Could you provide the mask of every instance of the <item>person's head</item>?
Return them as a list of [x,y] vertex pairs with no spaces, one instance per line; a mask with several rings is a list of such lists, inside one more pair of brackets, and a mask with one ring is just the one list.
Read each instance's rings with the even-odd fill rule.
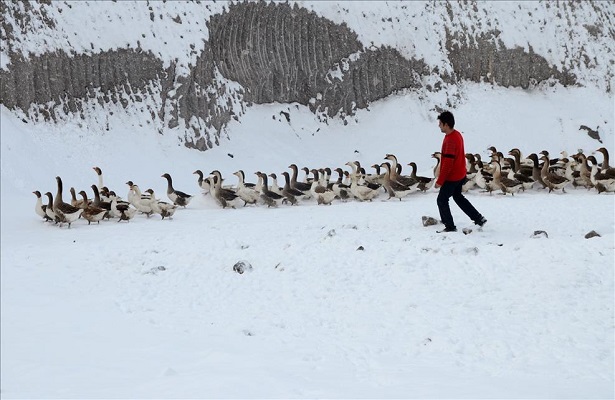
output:
[[442,132],[444,133],[448,133],[454,129],[455,121],[454,117],[452,113],[448,111],[443,111],[445,112],[440,113],[438,117],[437,118],[439,121],[439,126]]

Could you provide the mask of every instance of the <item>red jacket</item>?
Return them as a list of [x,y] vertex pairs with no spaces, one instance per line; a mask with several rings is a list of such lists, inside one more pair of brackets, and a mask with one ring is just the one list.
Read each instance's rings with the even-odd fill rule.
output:
[[447,181],[459,181],[466,177],[466,162],[463,138],[459,131],[455,130],[445,136],[442,145],[441,156],[441,161],[440,172],[436,184],[441,185]]

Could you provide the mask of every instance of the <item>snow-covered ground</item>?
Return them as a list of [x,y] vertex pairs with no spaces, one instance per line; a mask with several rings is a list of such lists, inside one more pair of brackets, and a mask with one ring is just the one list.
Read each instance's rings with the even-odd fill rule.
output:
[[[612,398],[614,394],[614,195],[569,187],[566,193],[534,190],[512,196],[471,191],[467,196],[490,221],[481,232],[452,204],[457,226],[474,228],[473,233],[436,234],[437,226],[422,227],[421,216],[438,217],[435,191],[413,194],[401,201],[381,197],[370,203],[336,201],[330,206],[318,206],[312,201],[271,209],[259,206],[223,210],[199,190],[193,170],[220,170],[229,185],[237,182],[232,173],[242,168],[248,181],[256,182],[255,171],[282,173],[290,163],[311,167],[343,167],[347,161],[358,160],[365,166],[383,162],[386,153],[395,153],[403,165],[415,160],[422,175],[430,175],[435,162],[429,155],[440,148],[442,137],[433,114],[410,96],[398,95],[372,105],[347,126],[335,121],[324,127],[303,107],[276,104],[251,108],[240,122],[233,122],[220,146],[202,153],[179,146],[171,135],[162,136],[134,123],[136,116],[115,112],[103,136],[69,124],[61,127],[26,124],[2,107],[1,144],[1,398]],[[592,90],[555,88],[537,94],[476,85],[464,89],[468,99],[456,112],[457,128],[465,134],[467,151],[487,156],[491,144],[505,153],[517,146],[526,154],[547,150],[557,157],[560,151],[590,153],[603,145],[614,155],[613,98]],[[171,173],[176,188],[197,196],[186,209],[178,210],[172,220],[139,215],[129,222],[105,221],[92,226],[79,219],[70,229],[43,222],[34,212],[34,190],[56,192],[55,176],[63,177],[65,200],[71,185],[92,195],[90,185],[98,183],[93,167],[101,167],[105,184],[125,199],[128,179],[166,199],[163,172]],[[581,124],[600,129],[602,145],[578,129]],[[254,269],[241,275],[232,271],[236,262],[247,261]],[[535,230],[546,230],[548,238],[532,238]],[[583,238],[592,229],[602,236]],[[290,111],[290,124],[279,112]]]

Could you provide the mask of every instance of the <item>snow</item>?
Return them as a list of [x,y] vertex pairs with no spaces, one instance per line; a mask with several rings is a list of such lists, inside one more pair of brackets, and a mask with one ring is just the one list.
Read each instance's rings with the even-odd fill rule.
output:
[[[1,107],[1,253],[0,396],[7,398],[614,398],[614,337],[615,195],[567,187],[567,193],[534,190],[512,196],[471,191],[466,196],[490,221],[479,231],[453,203],[451,207],[458,228],[473,228],[473,233],[436,234],[442,226],[422,227],[421,216],[438,217],[435,190],[411,195],[401,201],[381,196],[372,202],[336,201],[330,206],[317,206],[313,200],[271,210],[261,205],[223,210],[199,190],[193,170],[220,170],[228,185],[237,183],[233,173],[242,168],[248,181],[256,182],[255,171],[282,173],[292,163],[312,168],[345,166],[346,161],[358,160],[365,166],[383,162],[387,153],[396,154],[402,165],[415,161],[421,175],[433,175],[432,153],[439,150],[442,139],[432,104],[444,99],[423,99],[410,92],[391,96],[348,118],[348,124],[333,118],[325,126],[305,107],[294,104],[255,105],[228,127],[218,146],[205,152],[186,149],[173,134],[160,135],[143,110],[148,104],[85,109],[86,120],[68,118],[60,125],[24,123],[23,116]],[[468,151],[487,158],[489,145],[505,153],[517,146],[525,154],[547,150],[555,157],[562,151],[591,153],[603,145],[615,155],[614,96],[593,87],[573,88],[546,85],[530,90],[504,89],[485,84],[466,84],[458,91],[464,97],[454,112]],[[186,209],[179,209],[171,220],[139,215],[129,222],[104,221],[92,226],[79,219],[70,229],[44,222],[34,212],[34,190],[56,192],[55,176],[63,177],[65,200],[71,185],[92,195],[90,186],[98,181],[93,166],[102,168],[105,184],[126,199],[128,179],[166,199],[165,171],[172,175],[175,187],[196,196]],[[149,19],[139,20],[133,8],[164,7],[158,2],[117,3],[123,18],[109,17],[116,29],[88,29],[71,43],[82,40],[86,49],[92,35],[107,35],[100,45],[133,43],[146,27]],[[363,41],[381,18],[373,2],[354,2],[350,14],[357,15],[361,7],[376,12],[363,25],[347,20]],[[61,14],[67,27],[78,12],[88,18],[103,11],[98,3],[70,2]],[[169,59],[182,54],[179,26],[170,24],[167,45],[156,48]],[[180,13],[184,28],[204,15],[187,13],[192,3],[166,2],[171,18]],[[333,2],[309,2],[309,6],[333,19]],[[416,46],[414,51],[432,60],[442,56],[430,46]],[[232,270],[236,262],[247,261],[254,269],[240,275]],[[519,3],[541,18],[542,3]],[[602,143],[590,138],[580,125],[599,130]],[[400,37],[385,30],[381,39],[393,44]],[[515,12],[500,19],[500,24],[512,23]],[[535,230],[546,230],[548,237],[533,238]],[[126,19],[140,29],[124,29]],[[594,229],[601,237],[583,238]],[[415,8],[412,2],[387,2]],[[512,6],[488,3],[490,9]],[[158,42],[143,39],[144,48]]]
[[[395,153],[403,164],[416,161],[422,174],[429,175],[434,164],[429,154],[439,149],[442,137],[434,117],[421,110],[421,103],[406,96],[395,96],[362,110],[347,127],[336,121],[321,126],[305,107],[276,104],[250,108],[240,123],[235,121],[220,146],[203,153],[172,144],[174,139],[148,132],[148,128],[125,128],[132,116],[115,113],[104,136],[87,135],[75,127],[30,126],[2,107],[2,398],[62,397],[183,398],[312,397],[401,398],[550,397],[554,398],[613,397],[613,336],[614,196],[580,189],[548,194],[541,189],[509,196],[471,191],[467,197],[490,220],[481,232],[452,204],[456,225],[473,229],[472,234],[436,234],[437,227],[422,227],[422,215],[438,217],[434,191],[413,194],[402,201],[379,198],[369,204],[352,201],[319,207],[313,201],[271,209],[259,206],[223,210],[199,191],[193,171],[220,169],[228,185],[237,183],[231,173],[242,168],[251,182],[257,170],[280,173],[292,162],[312,167],[339,166],[358,158],[365,166],[382,161],[386,153]],[[562,89],[537,95],[476,85],[468,88],[468,103],[455,112],[459,129],[466,134],[466,150],[486,155],[489,144],[506,151],[515,145],[524,152],[594,150],[600,144],[572,128],[577,121],[600,121],[612,128],[604,95],[584,89]],[[55,192],[55,175],[63,176],[66,198],[69,186],[86,190],[97,181],[93,166],[101,166],[105,184],[126,198],[128,179],[164,197],[166,182],[160,175],[169,171],[177,188],[197,196],[171,220],[140,216],[128,222],[105,221],[92,227],[79,219],[70,229],[45,223],[33,212],[35,190]],[[237,261],[247,261],[254,269],[241,275],[232,271]],[[602,136],[612,153],[612,129]],[[532,238],[534,230],[546,230],[549,238]],[[602,237],[583,238],[592,229]],[[278,112],[290,112],[290,124]],[[505,100],[507,113],[497,114]]]

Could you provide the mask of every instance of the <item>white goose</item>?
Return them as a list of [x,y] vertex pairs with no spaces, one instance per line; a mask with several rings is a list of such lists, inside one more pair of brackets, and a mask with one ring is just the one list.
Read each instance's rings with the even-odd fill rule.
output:
[[[350,191],[352,195],[356,198],[361,201],[371,201],[379,195],[379,190],[375,190],[363,185],[359,185],[358,182],[362,176],[358,174],[350,174],[351,183],[350,187]],[[353,165],[357,166],[352,162],[345,163],[354,169]]]
[[37,199],[35,206],[35,210],[36,214],[43,218],[45,222],[53,219],[49,217],[46,212],[47,205],[43,205],[42,202],[42,196],[39,190],[32,192],[32,193],[36,195]]
[[260,193],[255,190],[255,185],[251,183],[245,183],[245,175],[242,169],[237,171],[232,174],[238,177],[238,183],[235,192],[246,204],[256,204],[259,198]]
[[[161,215],[163,220],[167,216],[170,220],[174,214],[176,209],[177,209],[177,205],[165,202],[160,200],[156,198],[154,191],[151,188],[146,190],[147,193],[149,193],[152,200],[151,206],[154,213]],[[209,187],[209,181],[208,184]]]

